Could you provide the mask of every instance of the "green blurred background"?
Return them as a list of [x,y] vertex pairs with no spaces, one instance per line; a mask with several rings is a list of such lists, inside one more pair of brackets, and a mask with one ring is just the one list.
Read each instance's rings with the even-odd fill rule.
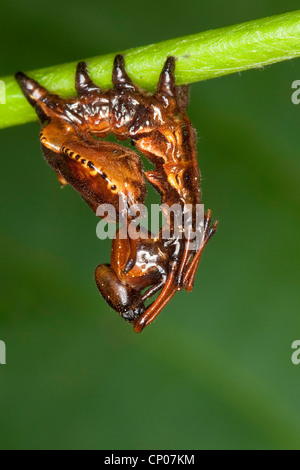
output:
[[[300,448],[300,368],[291,363],[291,343],[300,336],[299,295],[299,142],[300,107],[291,103],[291,83],[300,78],[300,59],[252,71],[192,85],[189,115],[198,132],[199,163],[202,171],[204,202],[220,221],[219,231],[205,251],[192,293],[179,293],[165,309],[158,320],[138,336],[101,298],[94,283],[93,272],[97,264],[109,261],[110,243],[98,240],[95,233],[97,218],[69,187],[61,191],[52,170],[43,161],[39,144],[37,123],[0,131],[1,185],[0,241],[1,283],[0,339],[7,345],[7,366],[0,366],[0,449],[267,449]],[[101,2],[91,0],[53,1],[46,4],[31,0],[1,0],[0,42],[1,46],[0,76],[89,57],[297,9],[300,0],[220,1],[185,0],[182,5],[171,0]]]

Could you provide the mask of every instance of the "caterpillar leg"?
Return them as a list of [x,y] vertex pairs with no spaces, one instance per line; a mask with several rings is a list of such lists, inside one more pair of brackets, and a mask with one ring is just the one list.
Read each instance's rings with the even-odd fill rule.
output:
[[192,291],[195,277],[200,261],[203,250],[205,246],[211,238],[216,232],[218,224],[218,220],[210,227],[211,221],[211,212],[210,208],[205,216],[204,225],[204,229],[202,239],[200,246],[191,263],[186,271],[184,276],[183,283],[187,291]]
[[139,318],[135,321],[134,326],[134,331],[139,333],[147,326],[152,323],[159,314],[167,304],[170,301],[177,291],[174,280],[175,280],[176,264],[174,263],[171,269],[167,279],[161,292],[158,297]]

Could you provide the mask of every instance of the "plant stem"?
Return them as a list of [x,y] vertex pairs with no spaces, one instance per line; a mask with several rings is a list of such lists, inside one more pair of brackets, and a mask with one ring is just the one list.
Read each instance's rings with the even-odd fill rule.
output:
[[[241,24],[170,40],[143,47],[122,51],[126,56],[126,66],[129,74],[135,82],[144,88],[151,90],[155,88],[161,68],[167,56],[174,55],[178,60],[176,66],[176,79],[178,85],[209,79],[282,61],[291,59],[300,56],[300,9],[293,12],[248,22]],[[3,128],[36,120],[35,112],[26,101],[13,77],[9,76],[1,79],[6,85],[6,104],[0,104],[0,128]],[[74,95],[74,78],[76,63],[70,63],[29,72],[28,75],[34,78],[51,91],[54,91],[66,97]],[[111,84],[112,63],[115,53],[88,59],[90,73],[95,82],[104,88],[109,88]]]

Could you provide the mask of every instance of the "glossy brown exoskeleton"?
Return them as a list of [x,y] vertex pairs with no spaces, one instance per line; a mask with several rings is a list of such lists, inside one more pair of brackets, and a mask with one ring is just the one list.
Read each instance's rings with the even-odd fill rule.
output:
[[[69,184],[77,190],[95,212],[101,203],[110,203],[119,211],[119,197],[123,198],[128,206],[144,202],[147,193],[143,174],[159,193],[163,204],[191,205],[192,209],[201,203],[200,176],[197,161],[195,131],[185,112],[188,101],[188,86],[175,86],[174,72],[176,59],[169,57],[166,61],[160,76],[156,94],[150,94],[138,88],[126,74],[123,55],[117,55],[114,62],[112,79],[113,89],[103,91],[91,81],[84,61],[78,64],[76,75],[76,88],[79,98],[65,99],[49,92],[35,81],[20,72],[16,77],[27,99],[35,109],[43,126],[40,138],[45,159],[56,172],[62,185]],[[141,229],[143,235],[134,240],[121,236],[126,227],[122,226],[112,244],[111,264],[99,265],[95,274],[98,287],[105,300],[129,322],[133,323],[135,332],[139,332],[152,322],[177,291],[183,289],[192,290],[194,279],[204,246],[216,230],[217,223],[211,226],[211,215],[209,210],[205,216],[203,235],[197,249],[191,250],[188,238],[183,232],[181,238],[172,236],[174,229],[174,221],[172,217],[165,222],[170,226],[170,239],[163,239],[161,230],[156,236]],[[119,140],[131,139],[133,145],[155,165],[155,169],[144,173],[139,156],[134,152],[120,145],[100,140],[112,132]],[[160,291],[159,295],[151,305],[146,308],[145,301]],[[193,223],[196,215],[193,211]]]

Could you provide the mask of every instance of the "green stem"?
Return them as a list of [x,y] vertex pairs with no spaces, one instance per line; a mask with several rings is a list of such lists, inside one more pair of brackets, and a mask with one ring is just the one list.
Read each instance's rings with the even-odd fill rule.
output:
[[[188,36],[174,39],[151,45],[123,51],[126,55],[126,65],[128,73],[137,84],[149,90],[154,89],[163,63],[167,56],[173,55],[178,59],[176,67],[176,79],[178,84],[191,83],[254,68],[294,58],[300,56],[300,9],[293,12]],[[0,79],[6,84],[6,104],[0,104],[0,128],[29,122],[37,119],[34,111],[26,101],[12,76]],[[58,93],[66,97],[74,95],[74,76],[76,63],[70,63],[46,68],[27,73],[50,90]],[[92,77],[96,83],[104,88],[111,87],[111,78],[112,64],[115,53],[87,59]]]

